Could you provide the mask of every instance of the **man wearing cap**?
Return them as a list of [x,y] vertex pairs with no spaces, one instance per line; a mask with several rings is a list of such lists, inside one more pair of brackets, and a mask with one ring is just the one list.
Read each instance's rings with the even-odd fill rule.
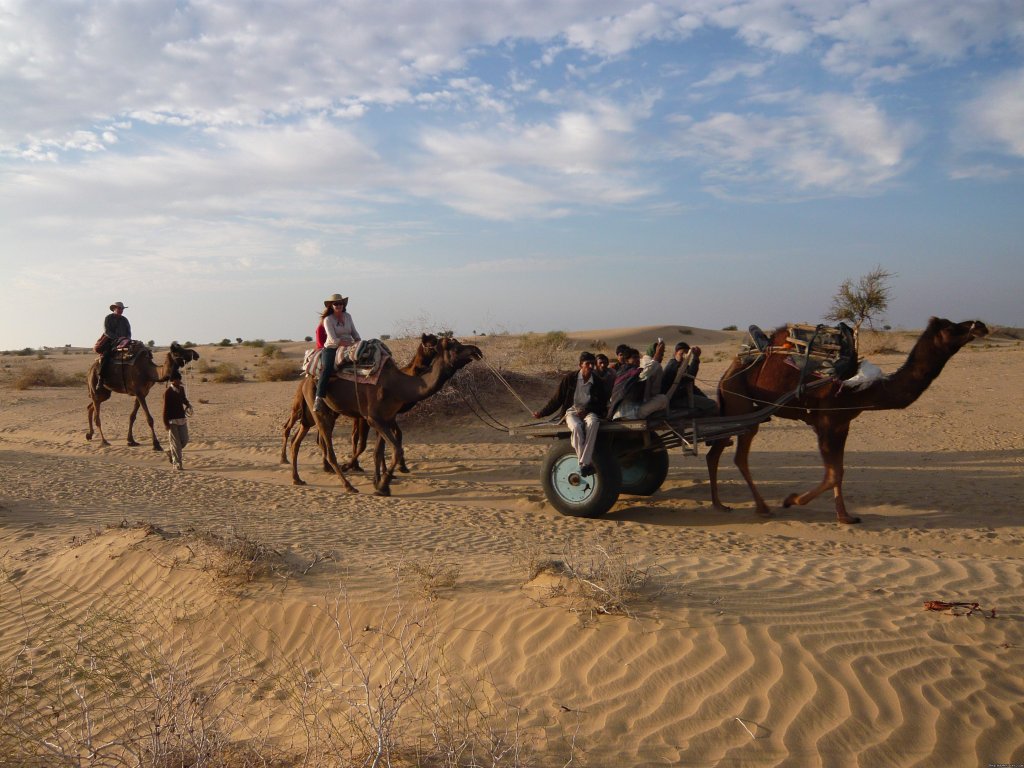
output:
[[580,475],[587,476],[594,474],[593,455],[602,417],[605,413],[608,400],[608,393],[603,380],[594,374],[595,356],[586,350],[580,354],[578,371],[566,374],[562,379],[556,392],[544,407],[533,413],[535,418],[542,418],[558,411],[564,412],[565,421],[570,430],[570,442],[576,453],[580,466]]
[[96,385],[98,390],[104,386],[102,379],[104,368],[116,347],[119,339],[126,338],[131,339],[131,327],[129,321],[123,314],[126,305],[119,301],[110,306],[110,313],[105,317],[104,324],[102,354]]

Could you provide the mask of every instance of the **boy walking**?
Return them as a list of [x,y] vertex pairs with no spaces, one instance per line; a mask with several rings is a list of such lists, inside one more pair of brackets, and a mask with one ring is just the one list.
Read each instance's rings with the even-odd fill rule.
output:
[[187,421],[187,416],[192,414],[193,409],[185,394],[180,371],[174,370],[170,376],[170,384],[164,394],[163,421],[168,431],[168,437],[171,447],[166,453],[171,463],[179,470],[183,470],[182,459],[182,453],[189,440]]

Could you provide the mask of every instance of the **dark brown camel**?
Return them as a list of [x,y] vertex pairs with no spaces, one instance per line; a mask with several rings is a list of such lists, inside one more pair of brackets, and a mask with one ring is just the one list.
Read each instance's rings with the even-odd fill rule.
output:
[[127,445],[138,446],[133,436],[133,428],[140,406],[144,412],[152,435],[153,451],[163,450],[154,429],[154,420],[145,401],[154,383],[167,381],[172,371],[183,367],[200,356],[197,352],[174,343],[170,347],[163,364],[158,368],[149,349],[143,349],[129,362],[123,362],[113,357],[107,363],[103,372],[103,387],[96,388],[100,361],[94,362],[87,375],[87,384],[90,401],[88,407],[89,428],[85,438],[90,441],[94,434],[93,421],[101,439],[101,446],[109,445],[103,433],[100,414],[100,405],[111,397],[112,392],[129,395],[135,398],[129,421]]
[[[436,354],[438,339],[436,335],[423,333],[413,359],[405,366],[399,369],[403,372],[412,375],[419,375],[425,373]],[[361,417],[354,417],[352,428],[352,458],[341,467],[345,471],[363,472],[357,459],[365,450],[370,425]],[[283,427],[283,439],[280,460],[281,464],[288,463],[287,450],[292,428],[301,419],[303,404],[303,382],[300,381],[293,398],[290,415]],[[403,473],[409,472],[403,458],[398,468]],[[325,457],[323,464],[324,471],[333,471]],[[417,403],[410,403],[399,412],[403,413],[414,407]],[[334,417],[333,412],[326,412],[322,418],[329,419]]]
[[[825,471],[822,483],[802,494],[789,494],[782,506],[805,505],[829,489],[833,490],[838,521],[842,523],[859,523],[861,518],[848,515],[842,493],[845,445],[851,421],[865,410],[903,409],[915,402],[942,370],[951,357],[970,341],[988,334],[988,328],[979,320],[957,323],[933,317],[903,365],[896,371],[859,390],[843,389],[838,381],[806,389],[802,395],[775,414],[781,418],[805,421],[815,430]],[[771,346],[753,362],[734,360],[719,382],[718,391],[722,415],[733,416],[750,412],[797,389],[800,383],[800,372],[786,362],[786,353],[772,350],[783,345],[788,334],[785,327],[772,334]],[[750,473],[748,460],[751,444],[757,431],[757,427],[737,438],[735,463],[750,488],[759,516],[771,516],[771,511],[756,488]],[[720,502],[717,481],[717,471],[720,458],[729,441],[713,443],[706,457],[713,505],[719,509],[729,509]]]
[[393,450],[393,461],[387,469],[383,469],[383,450],[379,445],[375,462],[374,486],[378,495],[390,496],[390,483],[403,454],[401,435],[396,429],[396,417],[404,407],[427,398],[438,392],[457,371],[474,360],[482,358],[482,353],[477,346],[461,344],[458,340],[446,337],[439,340],[437,354],[428,370],[422,375],[405,375],[391,359],[385,363],[376,384],[358,383],[342,378],[331,379],[324,400],[329,411],[323,415],[313,410],[315,383],[309,376],[303,382],[303,407],[298,429],[290,444],[294,485],[304,485],[297,471],[297,457],[302,440],[315,423],[322,438],[320,444],[327,460],[349,492],[356,492],[338,465],[332,442],[332,432],[337,414],[363,418]]

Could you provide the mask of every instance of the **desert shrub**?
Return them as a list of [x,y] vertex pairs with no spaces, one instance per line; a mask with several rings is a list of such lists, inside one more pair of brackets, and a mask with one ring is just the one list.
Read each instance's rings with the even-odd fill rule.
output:
[[721,329],[724,331],[734,331],[738,330],[738,329],[737,325],[733,324],[725,326]]
[[558,366],[564,358],[567,351],[572,348],[565,331],[550,331],[544,334],[527,334],[521,340],[520,344],[522,353],[527,359],[536,364]]
[[232,341],[225,337],[216,346],[224,347],[228,347],[232,346]]
[[262,339],[258,339],[243,341],[239,339],[238,343],[244,346],[260,348],[266,346],[267,342]]
[[657,566],[646,562],[642,556],[611,550],[598,543],[567,544],[563,549],[560,558],[543,558],[536,545],[526,542],[521,552],[513,554],[513,562],[527,567],[527,578],[532,581],[545,572],[554,577],[542,595],[542,599],[558,598],[564,600],[567,608],[578,615],[583,623],[590,623],[599,615],[624,615],[635,619],[637,605],[664,591],[665,587],[656,576]]
[[25,390],[37,387],[66,387],[77,386],[85,383],[85,374],[80,372],[72,375],[66,375],[59,372],[50,364],[42,363],[35,363],[24,368],[15,378],[12,384],[13,388],[19,390]]
[[285,360],[281,360],[265,364],[259,367],[256,372],[256,376],[257,380],[265,382],[294,380],[298,378],[299,374],[298,366],[293,362]]
[[212,378],[214,382],[221,383],[237,383],[245,380],[245,376],[238,366],[234,364],[225,362],[218,364],[212,372]]
[[274,344],[267,344],[262,347],[262,357],[269,359],[278,358],[282,356],[282,351],[280,347]]

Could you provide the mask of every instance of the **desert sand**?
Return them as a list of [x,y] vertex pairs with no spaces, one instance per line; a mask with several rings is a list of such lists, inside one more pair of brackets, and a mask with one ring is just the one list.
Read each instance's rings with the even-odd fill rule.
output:
[[[774,420],[760,428],[751,468],[777,516],[761,520],[728,451],[722,465],[723,496],[732,512],[711,509],[704,459],[673,453],[666,485],[650,498],[623,496],[609,514],[595,521],[561,516],[545,501],[538,477],[547,442],[512,437],[481,422],[457,396],[402,417],[410,474],[397,475],[391,498],[374,497],[369,475],[349,474],[360,493],[345,495],[337,478],[321,471],[313,439],[307,438],[299,456],[305,487],[292,486],[290,468],[279,463],[281,433],[296,381],[257,381],[260,348],[199,346],[202,364],[235,363],[248,380],[224,384],[193,366],[184,381],[195,410],[182,473],[152,449],[143,417],[135,425],[139,448],[125,445],[130,399],[116,394],[102,409],[108,448],[86,440],[86,392],[81,386],[14,389],[10,382],[34,357],[0,357],[0,653],[5,706],[25,706],[26,684],[40,713],[6,732],[7,759],[34,734],[55,755],[77,750],[64,726],[88,709],[97,735],[135,750],[117,730],[152,731],[154,706],[169,720],[203,700],[209,741],[234,742],[239,765],[255,753],[308,765],[359,764],[375,747],[351,734],[394,736],[391,765],[443,744],[473,742],[478,765],[695,766],[981,766],[1024,763],[1024,344],[998,339],[974,343],[959,353],[920,399],[907,410],[864,414],[854,421],[846,453],[845,498],[862,525],[840,526],[827,495],[802,508],[778,509],[782,497],[816,484],[822,471],[812,430],[800,423]],[[573,332],[560,365],[510,376],[527,405],[539,407],[580,349],[684,338],[705,350],[700,385],[709,394],[745,334],[665,326]],[[491,416],[506,424],[529,422],[528,412],[480,362],[471,375]],[[473,338],[495,368],[516,373],[515,337]],[[50,710],[59,691],[116,661],[129,682],[94,681]],[[85,372],[94,357],[84,350],[48,350],[45,362],[65,373]],[[887,372],[902,364],[915,334],[891,335],[896,351],[868,355]],[[979,609],[924,610],[931,601],[979,603]],[[306,342],[278,342],[286,359],[299,361]],[[348,425],[342,422],[335,441],[340,455],[348,455]],[[412,354],[412,341],[389,341],[402,363]],[[162,383],[150,395],[151,407],[159,423]],[[623,601],[601,601],[627,578]],[[117,700],[138,687],[140,704]],[[170,701],[176,684],[192,702]],[[122,726],[102,717],[117,705]],[[498,760],[499,742],[516,747]]]

